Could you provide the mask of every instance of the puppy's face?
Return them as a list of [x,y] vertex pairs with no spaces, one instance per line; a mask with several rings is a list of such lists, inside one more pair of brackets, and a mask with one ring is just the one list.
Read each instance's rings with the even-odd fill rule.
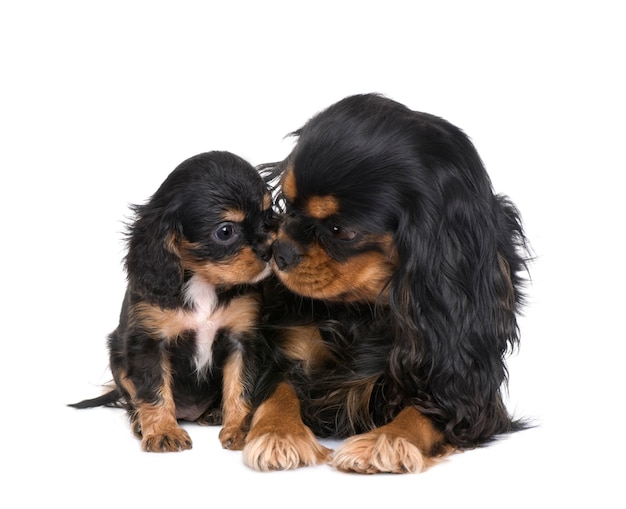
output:
[[284,284],[294,292],[307,297],[332,301],[351,302],[374,302],[385,298],[388,285],[397,263],[397,256],[391,228],[385,218],[376,212],[377,203],[368,201],[368,193],[359,191],[358,186],[350,191],[351,186],[345,179],[341,186],[311,178],[311,168],[296,157],[287,163],[282,179],[282,190],[286,211],[273,247],[273,269]]
[[211,217],[205,217],[203,227],[204,233],[197,237],[188,227],[180,244],[180,254],[183,268],[201,276],[203,280],[212,285],[228,287],[239,284],[254,283],[266,277],[271,271],[269,262],[270,236],[265,226],[271,211],[267,205],[270,201],[269,195],[266,200],[259,203],[257,210],[247,212],[239,208],[228,208]]
[[257,282],[271,273],[270,251],[273,234],[271,227],[273,221],[270,194],[260,176],[255,169],[242,160],[229,155],[231,159],[224,161],[212,161],[210,165],[196,164],[189,166],[185,179],[181,179],[182,201],[179,213],[180,232],[172,236],[170,248],[178,254],[184,271],[198,275],[207,283],[223,287]]

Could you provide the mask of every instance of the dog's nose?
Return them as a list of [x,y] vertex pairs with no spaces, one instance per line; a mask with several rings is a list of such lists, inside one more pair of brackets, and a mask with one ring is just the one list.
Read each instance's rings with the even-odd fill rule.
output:
[[273,253],[275,262],[279,270],[284,271],[298,264],[301,257],[301,253],[296,245],[290,242],[276,240],[273,244]]

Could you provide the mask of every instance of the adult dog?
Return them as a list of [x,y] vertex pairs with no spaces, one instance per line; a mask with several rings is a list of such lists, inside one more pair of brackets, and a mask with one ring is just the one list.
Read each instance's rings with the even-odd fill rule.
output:
[[[347,97],[313,117],[297,133],[297,145],[283,162],[264,167],[273,176],[279,175],[284,218],[273,246],[273,267],[280,282],[269,293],[266,326],[288,362],[283,382],[255,414],[244,450],[244,462],[258,470],[286,469],[330,460],[337,469],[362,473],[421,471],[455,449],[473,448],[503,434],[524,428],[524,422],[512,418],[504,404],[501,391],[507,380],[506,354],[518,344],[517,314],[523,301],[522,288],[529,253],[519,213],[508,198],[494,193],[490,179],[473,144],[461,130],[439,117],[414,111],[381,95],[370,94]],[[314,436],[346,438],[333,456]]]

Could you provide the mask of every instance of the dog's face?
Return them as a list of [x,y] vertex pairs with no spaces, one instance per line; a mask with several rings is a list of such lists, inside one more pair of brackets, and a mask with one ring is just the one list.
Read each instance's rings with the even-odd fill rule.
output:
[[[445,278],[447,264],[468,274],[460,265],[480,253],[480,232],[470,232],[484,222],[484,210],[491,207],[492,194],[489,180],[473,148],[461,131],[438,117],[412,111],[400,104],[375,96],[354,96],[339,102],[314,116],[297,133],[297,144],[282,166],[281,188],[286,211],[274,249],[274,271],[289,289],[305,296],[327,300],[371,302],[386,298],[391,287],[397,288],[396,301],[406,301],[404,294],[435,272]],[[430,262],[443,265],[430,267]]]
[[415,180],[425,177],[422,171],[416,170],[412,113],[402,105],[374,97],[353,97],[339,102],[316,115],[295,133],[298,137],[296,147],[283,163],[281,187],[286,212],[274,248],[274,270],[285,285],[297,294],[319,299],[347,302],[384,302],[388,295],[392,278],[405,257],[402,232],[412,213],[418,214],[420,196],[416,192],[420,185],[428,185]]
[[172,237],[172,248],[179,253],[183,270],[199,275],[209,284],[226,287],[241,284],[256,282],[269,274],[271,234],[270,227],[272,220],[271,195],[256,170],[243,161],[229,155],[230,161],[214,161],[207,165],[200,159],[189,165],[181,179],[182,203],[179,216],[181,229],[180,234]]
[[255,283],[271,273],[270,263],[273,215],[269,190],[258,172],[245,160],[226,152],[210,152],[195,156],[183,162],[171,173],[146,205],[136,207],[137,219],[129,231],[129,251],[126,260],[131,288],[145,299],[154,300],[165,306],[174,306],[185,281],[195,274],[206,283],[217,287],[228,288],[235,285]]
[[415,206],[414,183],[407,181],[415,177],[412,169],[407,168],[406,148],[396,134],[407,129],[400,123],[403,110],[390,112],[394,121],[385,126],[388,117],[377,104],[367,106],[351,99],[349,103],[341,102],[314,116],[297,134],[297,145],[283,164],[281,186],[285,212],[274,248],[274,270],[285,285],[296,293],[313,298],[345,302],[380,302],[386,300],[391,281],[402,258],[399,232],[409,213]]
[[319,181],[313,190],[307,184],[306,174],[308,167],[296,158],[288,164],[282,179],[282,190],[286,211],[274,247],[274,270],[285,285],[294,292],[309,297],[333,301],[352,302],[374,302],[384,295],[386,286],[395,269],[397,257],[393,236],[384,223],[379,221],[369,210],[373,205],[361,200],[356,208],[348,196],[344,196],[340,187],[324,189]]

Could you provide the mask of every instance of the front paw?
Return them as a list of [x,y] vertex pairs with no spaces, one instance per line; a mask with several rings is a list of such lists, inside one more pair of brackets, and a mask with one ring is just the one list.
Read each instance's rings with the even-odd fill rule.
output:
[[326,462],[333,452],[319,443],[308,428],[306,433],[293,434],[270,432],[265,433],[247,441],[243,451],[244,463],[249,467],[260,471],[287,470]]
[[188,450],[192,448],[192,441],[186,431],[180,427],[163,432],[158,432],[144,435],[142,441],[142,449],[147,452],[175,452],[184,450]]
[[219,434],[219,438],[223,448],[231,450],[241,450],[244,448],[245,440],[247,433],[238,426],[226,426],[222,428]]
[[411,473],[422,472],[428,467],[429,463],[417,446],[413,444],[404,438],[390,434],[375,432],[371,432],[348,438],[337,450],[332,461],[331,465],[341,471],[365,474],[382,473]]
[[207,426],[214,426],[221,425],[223,421],[223,415],[221,409],[210,409],[199,417],[196,422],[200,425]]

